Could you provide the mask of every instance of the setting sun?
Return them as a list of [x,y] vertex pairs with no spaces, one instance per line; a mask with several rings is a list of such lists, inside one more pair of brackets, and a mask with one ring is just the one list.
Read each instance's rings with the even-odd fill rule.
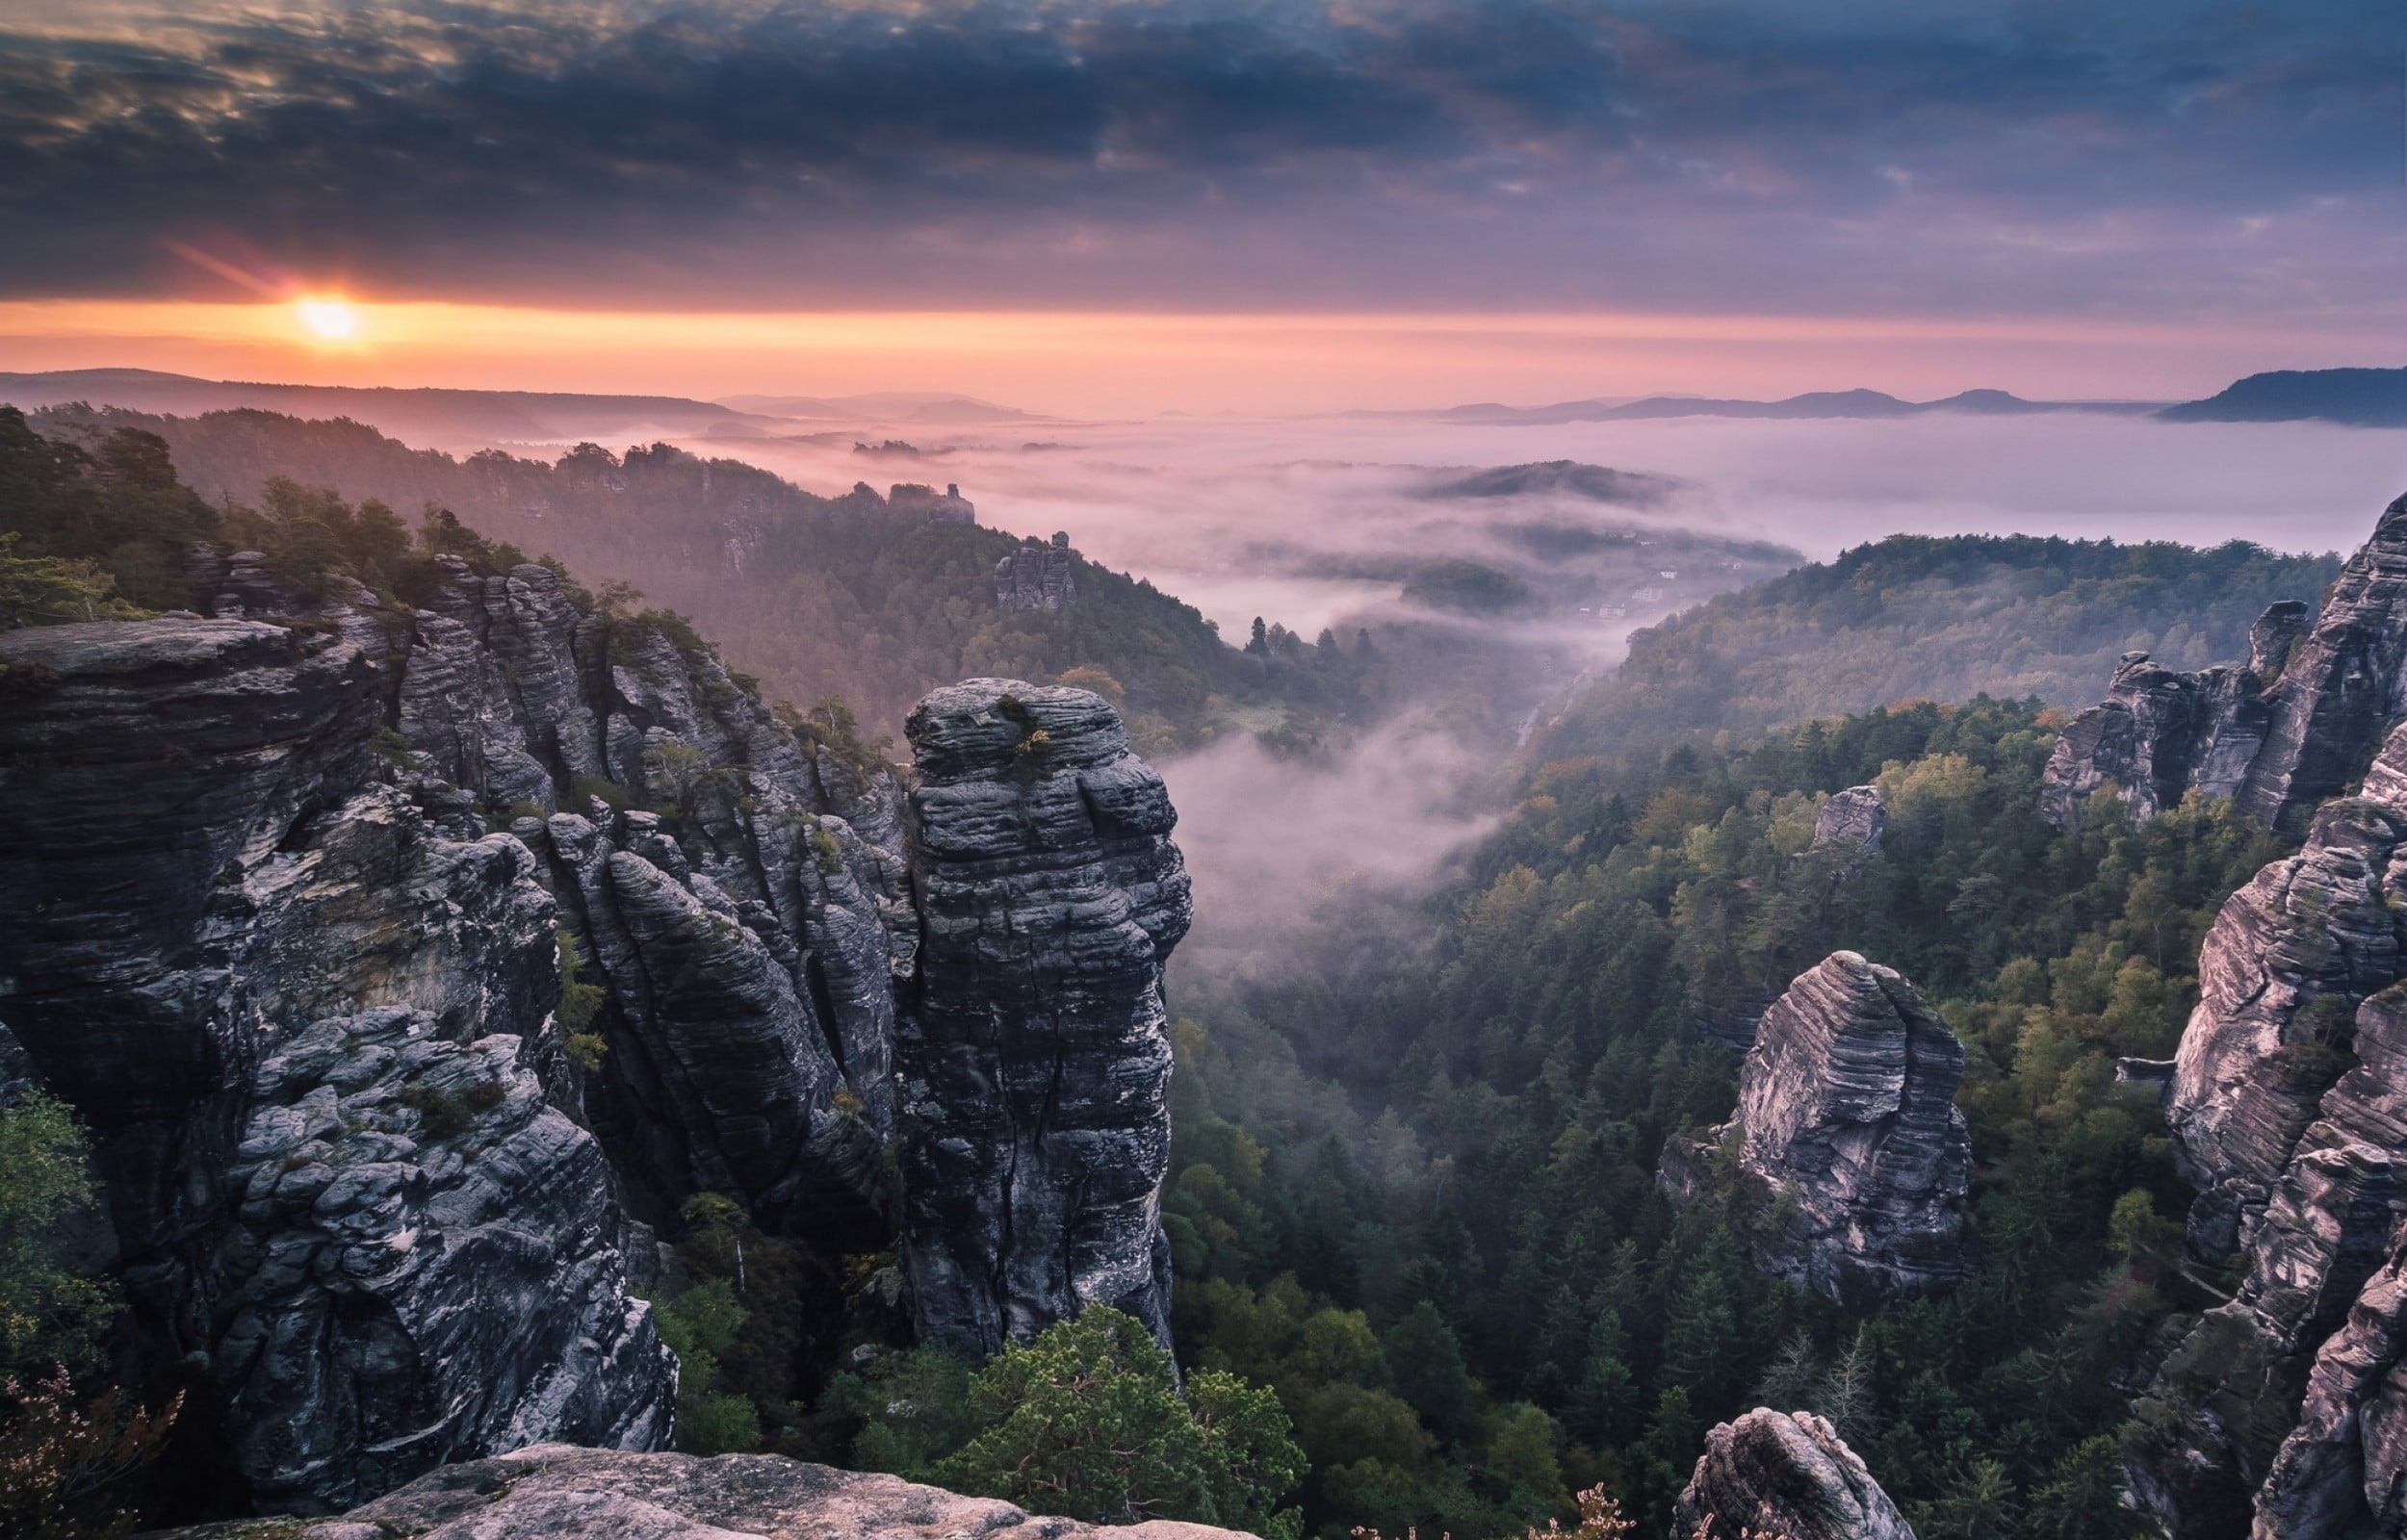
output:
[[297,300],[296,309],[302,325],[315,337],[328,341],[347,341],[356,335],[359,316],[350,304],[339,298],[313,296]]

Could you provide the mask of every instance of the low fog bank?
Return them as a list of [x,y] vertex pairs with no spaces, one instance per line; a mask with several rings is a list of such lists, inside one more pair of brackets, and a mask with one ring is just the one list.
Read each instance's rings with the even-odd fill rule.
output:
[[1308,760],[1276,757],[1248,735],[1229,739],[1160,765],[1179,816],[1177,835],[1194,882],[1196,921],[1174,964],[1175,971],[1225,979],[1281,973],[1300,962],[1315,924],[1338,906],[1408,904],[1433,888],[1450,858],[1492,828],[1501,757],[1490,744],[1467,742],[1418,714],[1369,732],[1330,756]]

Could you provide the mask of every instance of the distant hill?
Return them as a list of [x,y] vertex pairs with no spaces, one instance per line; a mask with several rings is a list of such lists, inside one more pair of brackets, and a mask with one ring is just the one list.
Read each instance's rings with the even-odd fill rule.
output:
[[252,408],[183,416],[67,407],[34,414],[37,431],[92,445],[120,425],[146,429],[167,439],[181,477],[212,502],[255,503],[271,475],[335,489],[347,500],[377,499],[413,519],[428,504],[446,506],[488,538],[561,558],[586,581],[632,580],[653,603],[691,615],[738,667],[761,677],[770,699],[847,699],[872,732],[893,732],[913,702],[937,685],[978,675],[1051,680],[1079,667],[1100,668],[1116,681],[1138,730],[1160,747],[1206,734],[1225,703],[1271,702],[1340,709],[1359,683],[1348,658],[1313,671],[1227,646],[1196,609],[1142,581],[1070,554],[1078,602],[1058,612],[1005,609],[997,603],[995,565],[1023,542],[1001,530],[930,515],[926,489],[898,486],[887,497],[866,485],[828,499],[732,458],[704,458],[660,443],[620,455],[587,444],[549,461],[487,449],[463,459],[404,445],[355,421],[306,421]]
[[2342,368],[2312,371],[2272,371],[2245,376],[2212,398],[2166,407],[2158,416],[2175,422],[2275,422],[2320,420],[2360,426],[2407,426],[2407,369]]
[[0,373],[0,402],[27,410],[78,401],[140,411],[189,416],[217,410],[253,408],[304,417],[351,419],[392,434],[452,446],[676,436],[756,437],[791,430],[789,421],[740,412],[720,404],[671,397],[441,389],[358,388],[213,380],[138,369],[97,369],[29,373]]
[[1629,752],[1921,699],[1955,702],[1982,693],[2073,708],[2096,701],[2122,652],[2141,649],[2181,669],[2245,654],[2245,629],[2274,600],[2316,601],[2338,572],[2338,555],[2290,555],[2238,541],[2206,551],[2162,541],[2135,545],[2023,535],[1930,537],[1901,534],[1716,598],[1632,635],[1628,659],[1551,727],[1541,757],[1616,757]]
[[719,404],[740,412],[793,419],[933,424],[964,424],[1049,421],[1045,416],[964,396],[940,393],[889,392],[832,397],[741,395],[719,398]]
[[1660,396],[1632,400],[1588,399],[1522,409],[1493,402],[1462,405],[1431,412],[1380,414],[1417,417],[1475,424],[1528,425],[1705,416],[1754,419],[1873,419],[1911,417],[1928,413],[1959,413],[1992,415],[2067,411],[2090,411],[2131,414],[2156,410],[2155,404],[2102,401],[2033,401],[1995,389],[1975,389],[1931,401],[1913,402],[1875,390],[1812,392],[1773,401],[1714,398]]
[[1660,502],[1680,484],[1673,478],[1565,460],[1489,468],[1459,475],[1447,475],[1428,486],[1422,495],[1435,499],[1491,499],[1548,494],[1566,495],[1590,500],[1632,506],[1649,506]]

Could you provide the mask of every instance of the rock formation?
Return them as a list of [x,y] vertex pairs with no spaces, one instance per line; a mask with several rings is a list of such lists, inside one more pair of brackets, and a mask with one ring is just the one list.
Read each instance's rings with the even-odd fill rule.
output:
[[[195,588],[231,612],[0,632],[0,1095],[39,1082],[72,1103],[91,1126],[110,1216],[94,1242],[126,1289],[137,1375],[176,1366],[260,1506],[301,1513],[357,1502],[438,1464],[558,1438],[641,1450],[666,1441],[675,1370],[628,1283],[630,1253],[652,1272],[649,1230],[694,1193],[722,1194],[822,1261],[894,1243],[886,1164],[897,1145],[914,1198],[902,1242],[930,1336],[986,1349],[1103,1299],[1167,1332],[1168,1252],[1157,1211],[1168,1141],[1161,966],[1189,918],[1168,798],[1098,697],[984,680],[937,694],[913,720],[920,758],[908,871],[900,783],[834,725],[775,716],[674,617],[609,614],[535,564],[494,575],[438,556],[397,605],[341,578],[303,590],[250,553],[198,550]],[[561,958],[585,973],[564,999]]]
[[1159,1220],[1159,1190],[1168,1158],[1167,1083],[1172,1060],[1160,989],[1162,967],[1190,922],[1187,876],[1170,834],[1176,818],[1159,776],[1129,752],[1125,729],[1108,704],[1085,691],[980,679],[932,693],[907,720],[918,778],[910,796],[912,866],[924,932],[914,998],[900,1024],[897,1054],[905,1209],[901,1246],[923,1337],[983,1354],[1098,1300],[1135,1315],[1168,1342],[1169,1252]]
[[1842,950],[1799,976],[1765,1014],[1742,1070],[1734,1120],[1688,1148],[1667,1147],[1664,1180],[1685,1197],[1703,1194],[1718,1148],[1728,1151],[1744,1199],[1734,1212],[1742,1237],[1759,1266],[1809,1287],[1851,1311],[1866,1312],[1960,1281],[1969,1269],[1966,1224],[1971,1155],[1966,1121],[1952,1100],[1966,1062],[1962,1045],[1898,973]]
[[1031,537],[996,562],[995,576],[997,603],[1007,610],[1055,612],[1075,603],[1077,598],[1068,533],[1056,532],[1048,546]]
[[898,483],[892,486],[887,500],[888,507],[894,512],[918,514],[939,523],[968,525],[974,524],[974,504],[961,496],[957,484],[948,483],[941,496],[931,486],[914,483]]
[[2407,731],[2392,734],[2359,796],[2324,804],[2299,855],[2269,865],[2226,903],[2201,950],[2201,998],[2182,1040],[2167,1104],[2177,1159],[2198,1191],[2187,1241],[2194,1257],[2214,1266],[2236,1256],[2245,1272],[2235,1299],[2207,1313],[2166,1361],[2139,1407],[2126,1456],[2138,1501],[2183,1540],[2249,1534],[2278,1540],[2394,1532],[2407,1499],[2407,1377],[2401,1373],[2400,1247],[2407,1243],[2407,1191],[2397,1168],[2407,1157],[2407,867],[2393,867],[2407,841]]
[[1878,787],[1868,784],[1846,788],[1830,796],[1817,817],[1812,839],[1813,848],[1819,849],[1837,844],[1851,845],[1864,857],[1877,856],[1885,824],[1885,807]]
[[547,1540],[575,1533],[627,1540],[957,1540],[1003,1533],[1038,1540],[1236,1540],[1239,1532],[1161,1519],[1103,1529],[1063,1518],[1035,1517],[1002,1501],[966,1497],[888,1476],[848,1472],[764,1454],[699,1458],[681,1454],[607,1452],[554,1444],[441,1469],[338,1518],[218,1526],[160,1533],[147,1540]]
[[[642,1308],[628,1300],[616,1246],[622,1225],[590,1138],[536,1104],[536,1079],[556,1055],[554,905],[519,842],[483,830],[437,786],[415,798],[371,776],[384,664],[341,632],[356,611],[324,629],[195,619],[60,627],[0,635],[13,699],[0,723],[0,992],[8,1022],[41,1077],[93,1127],[126,1298],[146,1362],[197,1364],[224,1396],[238,1465],[263,1502],[300,1509],[339,1502],[453,1458],[556,1435],[660,1442],[674,1373]],[[328,1079],[386,1101],[451,1075],[426,1056],[473,1047],[499,1097],[477,1171],[402,1125],[355,1130],[283,1106],[297,1088],[275,1056],[326,1020],[382,1007],[404,1013],[426,1052],[396,1067],[390,1043],[364,1041]],[[304,1117],[308,1129],[261,1167],[277,1116]],[[364,1398],[378,1402],[374,1425],[345,1417]],[[444,1337],[493,1350],[443,1356]]]
[[1810,1412],[1785,1413],[1759,1407],[1710,1430],[1692,1477],[1675,1502],[1672,1532],[1676,1540],[1738,1540],[1744,1531],[1789,1540],[1914,1540],[1914,1532],[1858,1457],[1825,1420]]
[[676,1368],[650,1326],[649,1306],[627,1297],[618,1216],[598,1144],[546,1100],[522,1040],[501,1035],[454,1042],[430,1016],[392,1008],[317,1022],[284,1042],[258,1069],[252,1110],[228,1178],[242,1200],[220,1273],[231,1311],[212,1367],[226,1395],[239,1457],[260,1508],[319,1511],[370,1498],[445,1459],[553,1438],[635,1450],[666,1444]]
[[2365,770],[2391,726],[2407,713],[2407,497],[2387,508],[2368,542],[2342,567],[2311,628],[2303,603],[2275,603],[2251,629],[2249,660],[2187,674],[2166,670],[2140,654],[2125,654],[2104,704],[2083,712],[2067,727],[2044,774],[2043,808],[2060,825],[2092,791],[2110,782],[2122,789],[2135,815],[2145,817],[2173,806],[2191,788],[2235,800],[2245,812],[2273,829],[2299,830],[2321,802],[2340,793]]

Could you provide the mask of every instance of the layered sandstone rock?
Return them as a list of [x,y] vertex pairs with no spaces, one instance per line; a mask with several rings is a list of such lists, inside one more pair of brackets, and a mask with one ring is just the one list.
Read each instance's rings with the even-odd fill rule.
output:
[[1809,1287],[1851,1311],[1865,1312],[1959,1282],[1970,1268],[1966,1230],[1971,1156],[1967,1124],[1952,1100],[1964,1069],[1963,1046],[1898,973],[1842,950],[1798,977],[1765,1014],[1742,1070],[1738,1108],[1731,1122],[1682,1153],[1668,1149],[1664,1179],[1684,1195],[1698,1196],[1711,1179],[1706,1168],[1721,1158],[1734,1162],[1741,1235],[1759,1266]]
[[932,693],[906,723],[918,768],[912,798],[912,865],[924,931],[915,997],[900,1025],[897,1057],[905,1209],[901,1247],[924,1337],[981,1354],[1100,1301],[1137,1315],[1167,1342],[1169,1254],[1158,1213],[1168,1152],[1167,1084],[1172,1060],[1160,989],[1162,967],[1190,922],[1188,880],[1170,834],[1176,818],[1159,776],[1129,752],[1125,728],[1107,703],[1085,691],[980,679]]
[[1867,858],[1878,854],[1885,824],[1885,806],[1877,785],[1864,784],[1844,789],[1829,796],[1817,817],[1811,844],[1815,850],[1832,846],[1848,847]]
[[260,1508],[321,1511],[351,1505],[444,1462],[553,1439],[640,1450],[665,1445],[677,1369],[652,1327],[648,1305],[630,1298],[618,1241],[623,1227],[598,1144],[547,1101],[522,1040],[501,1035],[455,1042],[431,1016],[391,1009],[319,1021],[286,1040],[258,1069],[252,1111],[229,1176],[241,1203],[220,1269],[230,1313],[211,1366],[226,1396],[238,1456]]
[[236,1524],[165,1532],[152,1540],[547,1540],[570,1533],[619,1540],[961,1540],[1001,1533],[1038,1540],[1237,1540],[1238,1531],[1162,1520],[1100,1528],[1066,1519],[1033,1516],[1005,1502],[962,1496],[888,1476],[848,1472],[770,1455],[724,1455],[707,1459],[668,1453],[619,1453],[550,1445],[437,1471],[346,1515],[305,1523]]
[[1679,1540],[1738,1540],[1743,1533],[1792,1540],[1914,1540],[1914,1532],[1858,1457],[1825,1420],[1811,1412],[1785,1413],[1759,1407],[1710,1430],[1692,1477],[1675,1502],[1673,1534]]
[[2192,673],[2171,672],[2137,653],[2124,655],[2104,701],[2068,725],[2044,774],[2043,808],[2054,821],[2064,824],[2087,796],[2109,783],[2121,789],[2134,815],[2147,817],[2177,804],[2189,789],[2228,798],[2268,828],[2300,830],[2322,802],[2341,793],[2365,771],[2390,727],[2407,712],[2407,497],[2386,509],[2368,542],[2344,566],[2310,628],[2300,602],[2274,604],[2251,629],[2249,660]]
[[2393,872],[2407,842],[2407,732],[2394,735],[2365,781],[2368,795],[2325,804],[2300,855],[2269,866],[2225,905],[2201,952],[2201,1000],[2185,1033],[2167,1105],[2178,1161],[2201,1193],[2191,1211],[2189,1246],[2204,1263],[2236,1258],[2245,1271],[2235,1299],[2207,1313],[2166,1361],[2140,1403],[2126,1452],[2135,1497],[2181,1540],[2218,1540],[2253,1532],[2261,1540],[2306,1540],[2396,1532],[2407,1468],[2407,1375],[2400,1374],[2399,1256],[2407,1232],[2407,930],[2396,911],[2407,871]]
[[[178,1359],[219,1389],[238,1469],[267,1502],[306,1510],[345,1502],[445,1460],[558,1436],[664,1441],[673,1373],[644,1313],[626,1296],[609,1183],[589,1139],[540,1102],[539,1067],[556,1054],[556,908],[518,840],[485,834],[453,792],[380,784],[375,736],[385,667],[341,627],[296,629],[227,619],[51,628],[0,637],[16,698],[0,721],[7,881],[0,883],[0,973],[7,1019],[40,1076],[92,1125],[136,1338],[148,1368]],[[290,1148],[260,1145],[298,1091],[279,1058],[324,1020],[381,1009],[407,1023],[424,1065],[382,1040],[362,1043],[340,1073],[391,1102],[473,1042],[507,1061],[480,1074],[502,1091],[478,1170],[397,1126],[318,1119]],[[394,1245],[413,1228],[423,1251]]]
[[1055,611],[1075,603],[1077,595],[1068,533],[1056,531],[1049,544],[1039,543],[1032,537],[996,562],[995,577],[997,603],[1006,610]]

